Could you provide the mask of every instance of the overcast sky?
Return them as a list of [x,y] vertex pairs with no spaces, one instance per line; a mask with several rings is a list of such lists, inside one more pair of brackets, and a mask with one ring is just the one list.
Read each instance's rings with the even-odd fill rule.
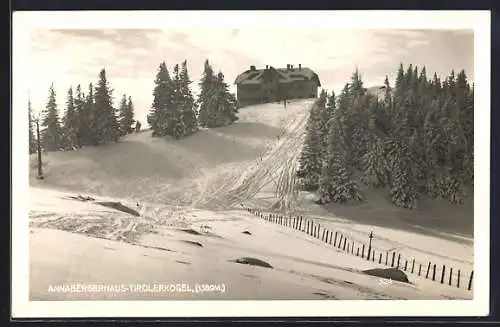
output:
[[86,94],[89,82],[95,83],[100,69],[105,68],[111,86],[114,90],[115,106],[124,93],[132,97],[135,104],[137,118],[144,123],[151,104],[155,76],[160,62],[165,61],[171,72],[174,65],[186,59],[194,92],[197,90],[205,59],[209,59],[215,70],[223,72],[233,91],[236,76],[253,65],[259,68],[269,65],[279,68],[291,64],[309,67],[318,73],[323,88],[338,92],[350,77],[357,65],[367,86],[381,85],[387,73],[392,83],[399,63],[426,66],[429,78],[434,71],[441,75],[448,75],[452,69],[457,71],[463,69],[472,81],[474,77],[474,35],[472,30],[397,30],[382,29],[376,30],[281,28],[228,28],[224,27],[208,28],[150,29],[36,29],[31,32],[29,40],[30,60],[26,63],[29,74],[25,87],[36,111],[46,105],[49,85],[54,82],[59,108],[63,111],[67,89],[80,83]]

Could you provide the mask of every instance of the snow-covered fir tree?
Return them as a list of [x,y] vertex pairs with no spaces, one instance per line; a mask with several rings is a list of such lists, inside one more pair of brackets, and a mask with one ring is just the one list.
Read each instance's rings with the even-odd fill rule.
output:
[[200,83],[199,82],[200,92],[197,100],[198,110],[198,122],[201,127],[212,127],[216,124],[212,121],[215,115],[214,111],[216,110],[215,95],[216,97],[216,86],[217,80],[212,67],[207,59],[204,64],[204,69],[202,77]]
[[133,126],[135,124],[134,115],[134,108],[132,100],[130,96],[127,98],[126,94],[123,94],[120,103],[118,111],[119,112],[118,117],[120,128],[120,132],[122,136],[132,133],[134,129]]
[[[358,202],[363,200],[362,194],[358,186],[352,177],[352,173],[350,172],[346,161],[347,153],[347,147],[343,139],[342,124],[342,115],[339,111],[335,111],[332,116],[328,125],[328,133],[326,150],[322,150],[320,175],[318,181],[319,186],[318,193],[320,198],[318,202],[323,203],[333,202],[342,203],[350,201]],[[342,96],[348,96],[348,93],[342,93],[339,103],[343,101]]]
[[87,143],[89,131],[89,118],[90,120],[89,113],[87,112],[86,99],[86,95],[82,92],[80,83],[78,84],[75,90],[74,99],[74,104],[76,115],[78,119],[77,138],[77,146],[81,147],[89,144]]
[[325,119],[327,119],[325,106],[326,104],[326,92],[321,92],[320,96],[315,102],[310,111],[306,126],[304,141],[302,150],[299,159],[299,167],[296,173],[300,180],[301,185],[308,190],[313,190],[318,188],[319,180],[321,174],[322,164],[322,155],[324,154],[326,136],[326,123]]
[[194,97],[191,90],[190,85],[192,82],[189,77],[186,59],[182,64],[180,75],[182,104],[182,115],[185,135],[190,135],[194,133],[198,130],[198,123],[196,111],[196,105]]
[[213,110],[213,119],[214,119],[211,123],[210,127],[224,126],[229,125],[238,120],[237,114],[238,110],[235,96],[229,92],[229,86],[224,80],[224,76],[222,72],[218,72],[215,85],[215,101],[214,99],[215,107]]
[[79,120],[78,113],[75,107],[75,102],[73,96],[73,92],[72,87],[70,87],[67,94],[66,106],[62,122],[63,143],[63,147],[68,150],[75,148],[79,145],[78,144]]
[[200,126],[210,128],[228,125],[237,121],[238,104],[235,95],[229,92],[229,85],[225,82],[223,73],[221,72],[215,74],[213,69],[207,59],[205,62],[203,75],[199,84],[200,88],[200,93],[197,100],[198,110],[198,121]]
[[113,90],[110,88],[104,67],[100,72],[94,96],[95,102],[95,110],[99,119],[97,123],[97,134],[99,142],[112,142],[110,141],[118,142],[120,135],[120,128],[115,108],[113,106],[113,99],[112,94]]
[[88,93],[85,98],[84,109],[84,113],[83,117],[86,119],[85,132],[83,135],[85,145],[97,146],[102,138],[103,118],[102,111],[98,110],[95,103],[94,90],[93,84],[89,83],[88,89]]
[[167,119],[166,129],[165,133],[173,138],[178,140],[180,138],[185,134],[185,128],[183,118],[183,111],[184,103],[183,90],[181,81],[180,76],[179,66],[180,65],[176,64],[173,69],[172,88],[172,99],[170,103],[167,107],[167,111],[166,115]]
[[161,137],[167,135],[168,111],[168,107],[172,105],[173,84],[165,62],[162,62],[159,67],[155,80],[155,87],[153,91],[153,102],[147,117],[147,121],[153,132],[153,136]]
[[44,116],[43,120],[41,124],[41,135],[42,147],[47,151],[57,151],[61,148],[62,144],[62,133],[56,101],[56,94],[52,83],[49,90],[49,98],[46,107],[44,111]]

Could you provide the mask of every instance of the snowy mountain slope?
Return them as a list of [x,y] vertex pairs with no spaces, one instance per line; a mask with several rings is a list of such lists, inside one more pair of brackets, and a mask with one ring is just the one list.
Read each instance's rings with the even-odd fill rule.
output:
[[[270,223],[239,210],[212,212],[193,209],[184,211],[182,219],[168,219],[170,224],[166,224],[158,217],[138,217],[108,210],[94,204],[64,199],[69,193],[56,191],[46,192],[42,189],[35,189],[36,199],[32,203],[30,246],[30,296],[32,300],[129,299],[256,299],[469,299],[473,292],[431,282],[409,275],[411,285],[393,281],[390,285],[381,283],[379,278],[363,274],[361,270],[375,268],[379,264],[348,255],[301,232]],[[75,282],[86,284],[145,284],[176,282],[193,284],[200,283],[224,283],[228,289],[226,293],[136,293],[132,292],[78,293],[48,292],[48,285],[70,284]],[[234,260],[243,257],[257,258],[271,264],[272,269],[235,263]],[[201,225],[210,227],[207,232],[202,232]]]
[[[246,171],[251,171],[256,167],[261,157],[273,150],[280,149],[278,138],[282,137],[286,138],[288,133],[296,134],[301,128],[312,100],[291,102],[285,109],[282,104],[269,104],[244,108],[240,110],[238,122],[231,126],[212,129],[203,129],[193,136],[177,141],[153,138],[150,131],[129,135],[121,143],[85,148],[75,152],[60,152],[48,153],[43,157],[46,179],[40,182],[36,178],[36,156],[31,157],[30,183],[34,186],[49,187],[131,199],[138,202],[171,203],[190,205],[214,203],[214,195],[224,203],[232,188],[236,188],[242,174]],[[287,153],[281,148],[281,156]]]

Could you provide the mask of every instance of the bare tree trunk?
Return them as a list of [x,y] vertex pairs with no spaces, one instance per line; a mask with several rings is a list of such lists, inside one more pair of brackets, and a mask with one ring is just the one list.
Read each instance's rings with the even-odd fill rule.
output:
[[37,144],[38,162],[38,179],[44,179],[42,167],[41,145],[40,138],[39,121],[37,118],[36,122],[37,132]]

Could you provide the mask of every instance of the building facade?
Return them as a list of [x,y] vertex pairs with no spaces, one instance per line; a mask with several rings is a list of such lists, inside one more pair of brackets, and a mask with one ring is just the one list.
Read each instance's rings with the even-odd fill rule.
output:
[[292,99],[316,98],[318,94],[318,89],[321,85],[318,75],[309,68],[303,67],[299,64],[296,68],[289,64],[286,68],[281,68],[277,69],[269,65],[264,69],[256,69],[255,66],[250,66],[250,69],[242,73],[236,78],[235,83],[237,86],[237,98],[240,106],[244,106],[263,103],[275,102]]

